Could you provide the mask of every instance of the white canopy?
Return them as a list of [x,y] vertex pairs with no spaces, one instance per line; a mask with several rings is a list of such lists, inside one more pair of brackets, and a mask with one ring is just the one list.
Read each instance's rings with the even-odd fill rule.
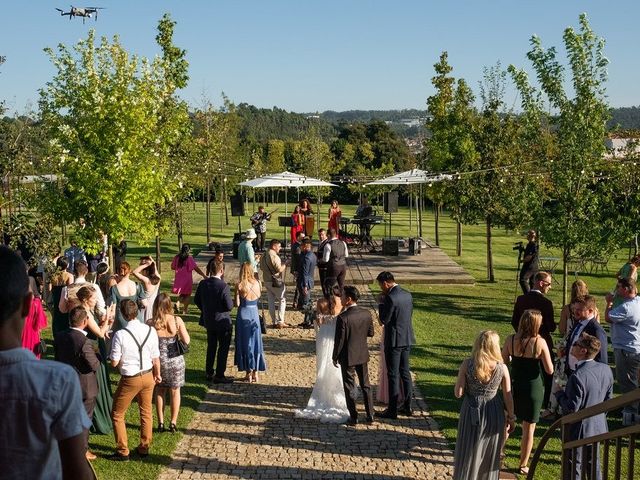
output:
[[432,183],[452,179],[453,175],[443,174],[433,174],[420,169],[412,169],[407,171],[367,183],[366,185],[404,185],[415,184]]
[[238,185],[255,188],[280,187],[297,187],[295,188],[318,186],[316,187],[329,186],[336,186],[330,182],[285,171],[280,173],[266,175],[239,183]]

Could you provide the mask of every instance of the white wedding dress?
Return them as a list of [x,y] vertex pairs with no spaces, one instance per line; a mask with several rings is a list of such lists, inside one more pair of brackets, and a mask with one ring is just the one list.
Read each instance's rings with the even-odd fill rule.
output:
[[332,360],[336,323],[336,316],[331,315],[317,314],[321,324],[316,329],[316,381],[311,396],[305,409],[295,411],[295,417],[300,418],[316,419],[324,423],[345,423],[350,417],[347,407],[342,378],[341,369],[334,366]]

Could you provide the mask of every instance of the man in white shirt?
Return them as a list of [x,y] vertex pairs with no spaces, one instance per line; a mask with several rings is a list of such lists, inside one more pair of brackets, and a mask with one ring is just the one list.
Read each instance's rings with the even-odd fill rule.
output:
[[344,280],[346,275],[347,267],[346,259],[348,258],[349,254],[346,243],[338,238],[338,234],[336,230],[332,228],[329,231],[329,239],[324,247],[322,260],[327,265],[326,282],[329,288],[333,286],[337,281],[341,291],[344,289]]
[[140,442],[136,450],[140,457],[148,456],[152,435],[153,422],[152,401],[154,386],[161,382],[158,335],[155,329],[137,320],[138,309],[136,303],[129,299],[124,299],[120,305],[121,312],[128,323],[126,327],[116,332],[113,339],[110,356],[112,366],[119,369],[121,378],[113,398],[112,420],[117,448],[117,452],[108,458],[118,461],[129,461],[128,441],[125,420],[125,414],[133,399],[137,398],[139,405],[141,423],[140,430]]

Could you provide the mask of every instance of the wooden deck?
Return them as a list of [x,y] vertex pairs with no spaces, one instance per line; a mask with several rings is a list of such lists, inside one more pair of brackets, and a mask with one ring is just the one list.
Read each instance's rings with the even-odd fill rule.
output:
[[[408,255],[408,248],[400,248],[398,256],[386,256],[379,252],[373,253],[355,250],[350,251],[348,272],[344,284],[367,285],[374,283],[378,273],[385,270],[393,273],[397,282],[401,284],[421,284],[444,285],[456,284],[465,285],[473,285],[476,280],[439,248],[428,243],[422,247],[421,255]],[[231,244],[223,245],[225,252],[225,279],[230,283],[234,283],[238,277],[239,264],[237,259],[232,258]],[[214,253],[204,250],[195,258],[197,262],[203,269]],[[286,285],[293,285],[295,280],[288,269],[285,279]],[[316,282],[320,281],[316,270]]]

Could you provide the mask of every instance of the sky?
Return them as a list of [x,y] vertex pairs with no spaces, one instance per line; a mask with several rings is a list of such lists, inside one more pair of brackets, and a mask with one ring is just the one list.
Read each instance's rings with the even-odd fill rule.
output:
[[[159,53],[155,40],[157,22],[166,11],[176,22],[174,43],[188,52],[190,83],[179,95],[196,108],[208,101],[220,105],[222,91],[235,104],[244,102],[263,108],[277,107],[297,112],[426,108],[426,98],[435,92],[430,82],[441,51],[447,50],[454,77],[464,78],[477,93],[484,67],[512,64],[533,72],[526,56],[532,34],[539,35],[545,47],[555,46],[564,60],[562,33],[568,25],[577,28],[579,13],[586,12],[593,30],[607,41],[605,53],[609,60],[608,103],[614,107],[640,105],[640,57],[638,53],[640,2],[633,0],[606,2],[591,0],[454,0],[320,0],[171,0],[91,0],[91,6],[101,6],[98,21],[62,18],[54,7],[69,9],[69,4],[56,0],[4,1],[0,13],[0,56],[6,56],[6,63],[0,67],[0,97],[12,113],[23,113],[36,106],[39,91],[53,78],[54,70],[43,49],[63,43],[70,46],[86,36],[93,27],[98,37],[118,35],[127,51],[150,58]],[[513,89],[508,90],[506,102],[519,106]]]

